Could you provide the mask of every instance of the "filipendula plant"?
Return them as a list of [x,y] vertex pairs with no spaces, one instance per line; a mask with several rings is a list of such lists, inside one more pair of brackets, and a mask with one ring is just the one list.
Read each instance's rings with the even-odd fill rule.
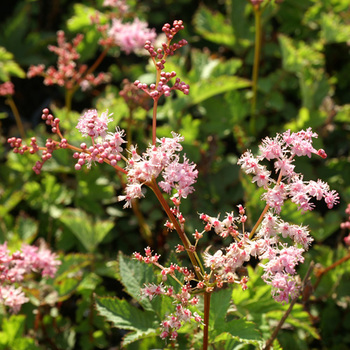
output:
[[[308,250],[313,240],[307,227],[286,222],[279,216],[286,201],[292,201],[301,212],[311,211],[315,207],[314,200],[323,200],[330,210],[339,200],[339,195],[322,180],[305,180],[302,173],[296,171],[294,161],[296,157],[317,155],[326,158],[325,150],[313,148],[313,140],[318,135],[310,129],[297,132],[286,131],[271,138],[267,137],[261,142],[259,155],[254,155],[248,150],[237,160],[243,172],[252,176],[252,182],[264,190],[261,199],[267,204],[257,219],[247,217],[244,206],[240,204],[222,217],[200,213],[199,218],[204,224],[189,236],[186,227],[186,220],[181,211],[181,203],[195,190],[194,185],[199,174],[195,164],[181,154],[183,137],[175,132],[169,137],[157,138],[157,107],[160,96],[170,97],[172,90],[178,90],[185,94],[189,93],[190,87],[176,76],[176,72],[165,72],[166,60],[178,49],[187,44],[185,39],[173,44],[173,38],[183,27],[182,21],[174,21],[172,25],[166,24],[162,27],[167,40],[157,50],[150,41],[146,41],[145,48],[149,53],[156,69],[156,82],[148,85],[136,80],[134,85],[153,100],[152,140],[144,152],[139,152],[136,146],[126,145],[125,132],[118,127],[113,132],[107,130],[113,116],[106,111],[101,113],[93,109],[86,111],[79,119],[77,129],[90,143],[84,142],[77,146],[71,145],[61,132],[58,118],[54,117],[46,107],[43,111],[42,118],[59,140],[48,139],[43,147],[38,145],[36,138],[32,138],[30,145],[23,145],[21,139],[13,137],[8,140],[15,153],[39,153],[42,159],[33,166],[35,173],[40,173],[44,163],[52,157],[53,152],[59,149],[71,149],[76,160],[75,170],[79,171],[85,166],[89,168],[100,163],[106,163],[125,176],[127,182],[125,192],[117,198],[124,203],[124,208],[132,207],[134,201],[144,197],[146,186],[153,191],[167,216],[165,225],[168,230],[176,232],[180,240],[176,248],[176,253],[187,252],[191,266],[182,265],[178,260],[165,266],[161,264],[160,256],[147,246],[143,252],[134,252],[133,258],[143,264],[152,265],[159,270],[159,278],[144,284],[139,292],[140,304],[145,305],[159,298],[166,298],[171,301],[165,304],[169,308],[159,313],[162,318],[158,324],[159,337],[173,345],[179,340],[179,334],[191,323],[198,330],[187,335],[189,345],[206,349],[214,340],[209,338],[209,315],[219,311],[211,309],[211,296],[229,285],[239,284],[243,293],[249,286],[249,278],[244,267],[249,260],[258,260],[263,268],[262,280],[271,286],[271,295],[277,302],[286,303],[300,294],[301,284],[296,271],[298,265],[304,262],[303,253]],[[140,310],[126,308],[125,303],[117,299],[105,299],[96,297],[97,309],[118,327],[134,331],[134,336],[128,339],[128,343],[149,336],[152,326],[146,313],[140,316]],[[198,248],[198,242],[211,231],[222,238],[222,248],[212,252],[210,245],[203,253]],[[238,324],[227,323],[219,328],[220,332],[226,332],[239,340]],[[145,317],[146,322],[139,321],[138,316]],[[254,219],[255,224],[252,228],[248,223]],[[255,341],[255,346],[262,346],[262,342]],[[242,328],[249,327],[249,323],[244,323]]]

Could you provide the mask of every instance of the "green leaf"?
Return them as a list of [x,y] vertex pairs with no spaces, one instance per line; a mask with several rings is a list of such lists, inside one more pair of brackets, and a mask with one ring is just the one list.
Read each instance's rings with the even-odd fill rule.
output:
[[227,337],[230,337],[240,342],[248,344],[258,345],[262,343],[262,339],[260,333],[256,328],[255,324],[252,322],[246,321],[242,319],[236,319],[238,320],[233,320],[225,324],[225,328],[221,331],[219,335],[215,337],[215,342],[219,342],[227,340]]
[[8,189],[3,192],[1,197],[0,198],[1,203],[0,204],[0,217],[3,217],[8,213],[14,208],[16,207],[18,203],[22,200],[24,195],[22,191],[15,191],[12,189]]
[[7,117],[9,116],[8,113],[4,112],[0,112],[0,120],[3,119],[9,118]]
[[93,255],[73,253],[75,254],[68,254],[62,255],[61,260],[61,264],[58,269],[56,273],[56,280],[68,278],[68,275],[73,276],[71,275],[77,273],[81,270],[90,264],[93,260]]
[[350,24],[345,24],[341,16],[334,13],[330,12],[328,13],[322,13],[320,24],[321,26],[321,38],[327,43],[333,43],[348,42],[350,35]]
[[17,339],[15,340],[12,345],[12,349],[21,350],[40,350],[40,347],[39,347],[35,344],[35,340],[32,338],[27,337],[23,337],[19,339]]
[[63,301],[69,298],[77,289],[81,282],[81,277],[75,276],[76,277],[72,277],[65,279],[63,279],[55,280],[55,288],[58,294],[58,301]]
[[22,337],[24,332],[25,322],[25,316],[23,315],[12,315],[7,319],[3,319],[3,323],[2,326],[3,332],[6,336],[8,345],[9,344],[13,344],[13,342],[17,339]]
[[33,219],[29,217],[19,216],[17,219],[17,225],[16,230],[21,240],[29,244],[33,242],[37,234],[38,228],[38,222]]
[[222,76],[215,78],[210,78],[207,80],[197,82],[191,85],[191,98],[189,105],[195,105],[200,103],[214,96],[231,90],[235,90],[249,87],[252,84],[249,80],[234,76]]
[[25,73],[19,65],[13,60],[13,56],[12,53],[8,52],[4,47],[0,47],[0,81],[9,81],[11,77],[12,76],[22,78],[24,78],[26,74]]
[[39,183],[34,181],[25,183],[24,190],[26,194],[26,198],[31,206],[35,208],[35,209],[39,209],[45,213],[49,213],[53,217],[57,217],[61,211],[57,209],[70,203],[72,195],[72,192],[68,190],[65,186],[58,182],[56,177],[50,174],[44,173],[41,183]]
[[297,73],[302,70],[306,67],[324,67],[324,55],[319,51],[321,48],[318,43],[314,43],[313,45],[309,45],[302,41],[296,41],[284,35],[279,35],[278,38],[282,53],[282,59],[283,67],[287,70],[292,72]]
[[156,318],[154,313],[149,311],[143,311],[131,305],[128,301],[115,298],[101,297],[95,296],[96,308],[99,314],[104,317],[116,327],[119,328],[134,331],[126,337],[124,345],[133,342],[146,335],[154,334],[160,322]]
[[69,254],[61,256],[61,264],[52,283],[54,287],[58,293],[60,302],[61,301],[68,299],[70,295],[74,293],[77,289],[82,281],[83,277],[83,269],[91,263],[93,258],[91,255],[83,254]]
[[148,337],[153,337],[157,334],[156,329],[151,328],[145,331],[141,331],[131,332],[126,335],[123,339],[123,346],[126,346],[134,342],[142,339],[144,344],[144,339]]
[[144,284],[151,283],[155,283],[157,279],[156,278],[152,265],[146,264],[137,260],[127,257],[120,252],[118,255],[119,268],[120,280],[126,289],[126,290],[134,299],[138,300],[143,307],[147,310],[153,310],[154,308],[153,303],[147,298],[140,300],[140,291],[144,286]]
[[82,244],[88,252],[93,252],[106,236],[114,226],[114,223],[107,220],[94,220],[86,214],[87,213],[79,209],[68,209],[63,211],[60,220],[78,239]]
[[340,122],[349,123],[350,121],[350,104],[345,104],[345,105],[337,107],[338,108],[337,113],[334,119],[335,121]]
[[67,26],[70,31],[75,32],[82,32],[87,28],[92,26],[90,17],[96,15],[96,11],[98,14],[99,16],[102,15],[104,19],[103,13],[97,12],[96,8],[87,6],[83,4],[81,4],[75,3],[73,9],[74,7],[74,14],[67,22]]
[[227,24],[224,15],[218,12],[213,12],[203,5],[198,8],[198,9],[194,16],[193,22],[195,27],[195,30],[204,37],[204,38],[217,44],[220,44],[231,47],[235,44],[235,37],[231,25]]
[[240,44],[245,47],[249,46],[254,40],[254,35],[250,29],[252,24],[247,15],[247,8],[249,11],[249,6],[252,6],[245,0],[227,0],[230,18],[234,33],[239,43]]
[[97,26],[92,24],[90,18],[98,13],[100,23],[102,24],[106,23],[106,18],[103,13],[98,12],[96,8],[83,5],[84,4],[74,4],[74,14],[67,22],[67,26],[70,31],[77,33],[84,33],[84,39],[79,45],[77,49],[81,56],[80,59],[81,61],[85,61],[92,58],[96,51],[98,47],[98,41],[101,36],[100,32],[97,30]]
[[212,293],[210,303],[210,320],[209,324],[211,329],[215,330],[224,328],[226,323],[226,319],[227,311],[230,305],[232,296],[232,288],[225,288],[227,289],[222,289],[214,293]]

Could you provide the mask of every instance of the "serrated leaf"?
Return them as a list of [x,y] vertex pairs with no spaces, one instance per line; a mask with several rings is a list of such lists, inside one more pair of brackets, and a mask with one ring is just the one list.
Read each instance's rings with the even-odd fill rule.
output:
[[141,339],[144,339],[148,337],[156,335],[157,331],[154,329],[151,328],[143,332],[139,331],[133,332],[128,333],[123,339],[123,346],[126,346],[132,343]]
[[149,311],[143,311],[133,306],[127,301],[123,299],[104,297],[95,296],[95,302],[96,308],[99,314],[104,317],[116,327],[122,329],[135,331],[143,333],[144,332],[149,333],[147,332],[155,331],[158,326],[158,324],[154,313]]
[[147,298],[140,300],[140,291],[142,287],[143,289],[145,283],[155,283],[157,280],[152,266],[126,256],[119,252],[118,258],[120,279],[126,290],[132,297],[139,301],[142,306],[147,310],[153,310],[152,302]]

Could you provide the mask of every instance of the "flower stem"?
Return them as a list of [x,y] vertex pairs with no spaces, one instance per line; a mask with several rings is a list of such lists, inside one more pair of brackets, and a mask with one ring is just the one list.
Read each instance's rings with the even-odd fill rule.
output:
[[254,6],[255,28],[255,40],[254,57],[254,61],[252,79],[252,94],[253,92],[251,108],[250,131],[253,136],[256,131],[256,114],[257,92],[258,79],[261,47],[261,38],[262,34],[261,17],[262,11],[260,6]]
[[6,101],[6,102],[10,107],[15,118],[16,123],[21,137],[24,140],[26,138],[26,134],[24,129],[23,124],[20,117],[19,112],[15,103],[11,95],[8,95]]
[[70,112],[71,110],[72,104],[72,100],[74,93],[77,90],[75,89],[66,89],[65,94],[65,107],[67,112]]
[[322,269],[316,274],[317,278],[317,279],[313,287],[314,291],[317,288],[323,276],[324,275],[334,268],[350,259],[350,252],[349,250],[348,254],[334,263],[326,268]]
[[209,326],[209,317],[210,305],[210,301],[211,293],[205,292],[204,293],[204,321],[203,340],[203,350],[207,350],[208,348],[208,344]]
[[179,223],[172,212],[168,204],[160,190],[154,178],[151,183],[146,183],[152,190],[155,194],[157,198],[167,215],[169,219],[172,223],[179,236],[186,251],[190,259],[193,266],[198,279],[203,281],[203,276],[205,272],[203,267],[197,254],[193,249],[194,248],[191,244],[187,236],[181,227]]
[[314,265],[313,260],[310,264],[302,283],[302,287],[299,292],[292,300],[289,307],[279,322],[273,333],[266,343],[264,350],[269,350],[272,345],[273,342],[276,338],[279,332],[292,310],[300,295],[306,286],[310,275],[312,270],[313,270]]
[[[251,240],[253,236],[257,229],[264,217],[264,216],[269,209],[271,207],[267,204],[263,210],[259,218],[251,231],[249,235],[249,237]],[[276,184],[276,186],[280,184],[282,177],[282,172],[280,171]]]
[[156,118],[157,114],[157,110],[158,100],[156,99],[154,100],[153,111],[152,128],[152,144],[155,145],[156,143],[156,130],[157,122]]
[[107,46],[102,52],[93,64],[82,76],[77,82],[71,89],[66,90],[66,97],[65,104],[67,111],[71,111],[71,104],[72,98],[74,94],[78,89],[80,85],[80,82],[88,75],[95,71],[95,69],[99,66],[109,50],[110,46]]

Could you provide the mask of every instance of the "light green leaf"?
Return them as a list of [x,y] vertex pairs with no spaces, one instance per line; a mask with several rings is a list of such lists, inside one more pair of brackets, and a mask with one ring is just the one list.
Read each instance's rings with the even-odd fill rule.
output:
[[231,24],[227,24],[224,15],[218,12],[213,12],[203,5],[202,4],[197,11],[194,16],[193,22],[195,27],[195,30],[204,37],[204,38],[217,44],[220,44],[231,47],[235,44],[235,38]]
[[200,103],[214,96],[231,90],[235,90],[249,87],[252,84],[249,80],[234,76],[221,76],[214,79],[209,79],[204,81],[200,81],[195,83],[191,85],[191,96],[190,105],[195,105]]
[[8,344],[12,344],[14,340],[22,337],[23,335],[25,323],[25,316],[23,315],[12,315],[7,319],[3,319],[2,327],[3,331],[6,336]]
[[0,81],[6,81],[10,80],[11,76],[22,78],[26,77],[25,76],[25,73],[19,65],[14,61],[12,53],[8,52],[4,47],[0,47]]
[[152,302],[146,298],[140,301],[140,291],[144,286],[144,284],[151,283],[156,283],[156,278],[152,266],[131,258],[125,256],[120,252],[118,256],[119,268],[120,280],[126,289],[127,292],[134,298],[139,301],[142,306],[147,310],[153,310],[154,307]]
[[123,339],[123,346],[126,346],[133,342],[137,341],[141,339],[144,340],[145,338],[154,336],[157,334],[156,329],[151,328],[145,331],[141,331],[131,332],[126,335]]
[[350,25],[345,24],[343,20],[340,15],[330,12],[328,13],[322,13],[320,24],[321,24],[321,38],[325,40],[326,43],[335,43],[348,42],[350,35]]
[[282,53],[282,59],[283,67],[287,70],[292,72],[297,73],[307,67],[314,67],[316,68],[324,66],[325,59],[323,54],[320,52],[321,48],[318,43],[314,43],[313,45],[309,45],[304,42],[300,41],[296,41],[284,35],[280,35],[278,37]]
[[1,203],[0,206],[0,217],[3,217],[8,213],[14,208],[16,207],[19,202],[23,199],[23,192],[21,191],[13,191],[13,189],[8,189],[10,190],[5,190],[0,198]]
[[106,236],[114,226],[114,223],[106,220],[94,220],[85,212],[81,210],[77,209],[68,209],[63,211],[60,221],[74,234],[83,245],[88,252],[93,252]]
[[240,342],[248,344],[252,344],[257,346],[262,343],[262,338],[259,331],[255,328],[255,324],[252,322],[246,321],[242,319],[236,319],[238,320],[233,320],[225,324],[225,329],[222,330],[219,335],[215,336],[215,342],[219,342],[227,340],[230,337]]

